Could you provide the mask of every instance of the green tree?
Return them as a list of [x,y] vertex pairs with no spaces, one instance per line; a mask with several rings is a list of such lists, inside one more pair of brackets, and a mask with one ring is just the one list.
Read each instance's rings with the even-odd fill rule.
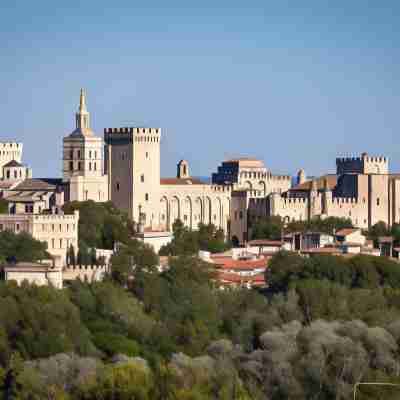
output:
[[283,225],[282,220],[280,216],[272,216],[263,218],[252,224],[251,229],[251,239],[267,239],[276,240],[280,239],[282,235]]

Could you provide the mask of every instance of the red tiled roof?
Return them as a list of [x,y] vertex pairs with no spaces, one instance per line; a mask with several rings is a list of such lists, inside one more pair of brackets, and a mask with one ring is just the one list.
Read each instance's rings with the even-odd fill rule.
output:
[[356,232],[360,230],[361,229],[353,228],[345,228],[336,232],[336,236],[346,236]]
[[265,283],[265,279],[264,274],[259,274],[252,276],[240,276],[239,274],[233,273],[222,272],[217,275],[217,279],[222,283],[248,283],[258,285],[264,285]]
[[236,260],[229,257],[212,257],[211,260],[221,268],[226,269],[250,270],[260,268],[266,268],[267,264],[267,260],[265,258],[261,258],[250,260]]
[[196,178],[161,178],[160,180],[160,184],[163,185],[206,185],[206,183],[205,183],[200,180]]

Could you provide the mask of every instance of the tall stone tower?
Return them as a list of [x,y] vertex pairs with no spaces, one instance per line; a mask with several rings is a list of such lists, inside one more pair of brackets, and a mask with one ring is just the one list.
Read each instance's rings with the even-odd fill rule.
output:
[[80,97],[80,103],[78,111],[75,116],[75,120],[76,128],[72,133],[63,139],[63,181],[69,184],[67,192],[67,201],[81,201],[90,200],[102,202],[108,201],[108,191],[107,178],[104,174],[103,169],[103,142],[100,137],[96,137],[90,127],[90,115],[86,107],[86,98],[85,91],[81,88]]
[[156,227],[160,208],[160,151],[161,129],[157,128],[150,128],[126,127],[124,128],[108,128],[104,130],[106,169],[109,187],[110,199],[116,207],[125,210],[134,221],[138,222],[140,213],[140,220],[144,227]]

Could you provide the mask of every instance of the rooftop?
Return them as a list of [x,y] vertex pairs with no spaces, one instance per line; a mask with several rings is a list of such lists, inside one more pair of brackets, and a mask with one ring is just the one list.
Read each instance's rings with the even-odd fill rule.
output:
[[4,167],[24,167],[24,165],[15,160],[12,160],[10,161],[3,166]]
[[[321,190],[325,188],[325,180],[326,182],[329,190],[333,190],[336,187],[337,183],[337,175],[328,174],[320,177],[316,178],[317,188],[319,190]],[[290,189],[290,191],[310,191],[312,186],[312,180],[309,180]]]
[[360,231],[360,229],[358,228],[345,228],[336,232],[336,236],[346,236]]

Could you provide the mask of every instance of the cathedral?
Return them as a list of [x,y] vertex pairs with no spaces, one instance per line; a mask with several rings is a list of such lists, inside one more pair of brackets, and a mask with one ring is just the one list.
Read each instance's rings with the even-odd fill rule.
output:
[[[7,227],[16,230],[18,216],[51,214],[61,216],[64,202],[92,200],[96,202],[111,201],[148,232],[170,232],[174,222],[179,218],[189,229],[197,229],[200,224],[213,224],[224,231],[227,237],[239,244],[244,244],[251,236],[251,226],[261,217],[280,215],[285,222],[332,216],[349,218],[355,226],[367,229],[381,220],[388,225],[400,222],[400,175],[390,173],[388,159],[384,157],[372,157],[365,153],[358,157],[336,159],[336,173],[308,180],[304,171],[299,171],[296,185],[292,185],[292,176],[271,174],[262,161],[252,158],[237,158],[223,161],[211,178],[211,184],[190,176],[190,166],[187,160],[178,161],[176,177],[162,177],[160,165],[162,132],[160,127],[121,127],[104,129],[104,139],[95,135],[90,126],[90,114],[87,108],[85,91],[81,89],[79,106],[75,116],[75,129],[63,138],[62,178],[32,178],[32,169],[22,164],[22,143],[12,142],[0,142],[0,197],[6,200],[9,208],[8,225],[15,218],[14,224]],[[75,236],[65,235],[55,244],[62,249],[77,240]],[[49,248],[54,247],[54,242],[48,234]],[[0,220],[0,229],[6,227]],[[73,224],[78,223],[76,215]]]

